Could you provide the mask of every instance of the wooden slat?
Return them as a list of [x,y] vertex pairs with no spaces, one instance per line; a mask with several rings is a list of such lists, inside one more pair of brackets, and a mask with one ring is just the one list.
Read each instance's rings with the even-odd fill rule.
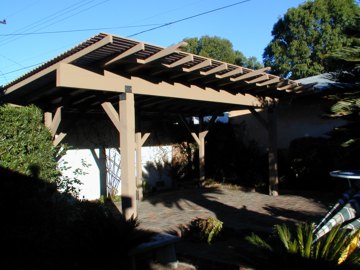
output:
[[269,75],[266,74],[266,75],[261,76],[249,81],[245,81],[246,83],[251,84],[256,83],[267,80],[269,79]]
[[217,67],[211,69],[207,71],[201,71],[200,74],[205,76],[213,74],[227,69],[228,67],[229,66],[225,63],[222,64]]
[[239,67],[235,69],[226,73],[220,75],[216,74],[216,78],[222,79],[225,78],[240,74],[244,73],[243,72],[243,68],[241,67]]
[[276,78],[273,78],[267,81],[260,83],[255,84],[260,87],[265,86],[276,83],[280,82],[280,78],[278,77],[274,77]]
[[265,72],[265,71],[270,70],[270,67],[267,67],[260,69],[249,72],[242,75],[238,77],[234,78],[230,78],[230,80],[234,82],[244,80],[249,78],[254,77]]
[[189,68],[183,68],[183,71],[187,72],[191,72],[211,65],[212,63],[210,59],[206,59],[206,60],[196,65]]
[[115,63],[122,59],[123,59],[136,53],[145,49],[145,44],[142,42],[141,42],[134,46],[122,53],[110,60],[105,63],[104,66],[105,67]]
[[277,90],[281,91],[285,90],[289,90],[290,89],[298,86],[297,82],[296,84],[292,84],[290,83],[288,84],[284,85],[286,86],[278,87]]
[[183,41],[182,42],[166,48],[156,53],[145,59],[137,59],[137,62],[142,64],[146,64],[153,61],[157,60],[171,54],[176,52],[180,47],[183,47],[187,45],[187,43]]
[[162,64],[166,67],[169,68],[173,68],[186,63],[192,61],[194,61],[194,56],[191,54],[192,55],[188,55],[170,64]]

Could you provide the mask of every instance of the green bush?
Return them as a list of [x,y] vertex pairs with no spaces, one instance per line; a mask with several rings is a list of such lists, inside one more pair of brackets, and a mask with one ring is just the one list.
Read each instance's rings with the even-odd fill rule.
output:
[[56,151],[52,144],[52,140],[50,132],[43,124],[43,115],[40,109],[34,106],[21,107],[17,107],[10,105],[2,105],[0,108],[0,166],[28,175],[38,176],[42,179],[48,180],[52,182],[56,180],[60,174],[57,168],[57,163],[55,159]]

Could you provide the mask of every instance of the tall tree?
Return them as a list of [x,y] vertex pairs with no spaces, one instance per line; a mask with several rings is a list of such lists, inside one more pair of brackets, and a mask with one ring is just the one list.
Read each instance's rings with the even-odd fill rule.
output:
[[263,65],[254,57],[247,58],[244,54],[239,51],[233,49],[233,44],[227,39],[221,38],[216,36],[212,37],[208,36],[203,36],[199,38],[187,38],[183,40],[189,44],[185,49],[185,51],[202,56],[211,58],[229,63],[235,64],[250,68],[257,69]]
[[325,59],[333,52],[345,46],[349,45],[351,41],[344,33],[345,28],[354,24],[356,18],[360,13],[360,8],[354,0],[315,0],[313,1],[308,1],[296,8],[290,8],[285,15],[278,20],[275,24],[272,31],[273,40],[266,47],[263,55],[264,65],[272,67],[272,73],[288,78],[296,79],[331,71],[333,67],[327,66]]
[[359,88],[360,80],[360,17],[357,17],[355,26],[345,29],[345,33],[352,41],[351,46],[344,47],[332,53],[328,59],[328,65],[333,66],[336,71],[333,75],[336,80],[343,83],[348,83],[354,87],[348,87],[347,91],[341,92],[331,97],[337,102],[332,106],[331,110],[334,116],[344,116],[359,121],[360,119],[360,92]]

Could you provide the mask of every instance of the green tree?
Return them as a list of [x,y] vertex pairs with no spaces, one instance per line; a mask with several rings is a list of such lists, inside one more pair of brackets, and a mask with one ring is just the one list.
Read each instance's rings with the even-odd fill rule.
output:
[[212,37],[208,36],[203,36],[199,38],[188,38],[184,39],[188,44],[184,51],[206,57],[229,63],[235,64],[255,69],[262,67],[262,64],[254,57],[246,58],[244,54],[239,51],[233,49],[233,44],[227,39],[221,38],[216,36]]
[[55,159],[56,150],[53,146],[50,132],[43,124],[43,116],[41,110],[34,106],[22,107],[17,107],[10,105],[2,105],[0,108],[0,166],[28,175],[48,180],[52,182],[57,180],[60,174],[57,168],[57,163]]
[[307,1],[298,7],[289,9],[286,14],[279,19],[275,24],[272,31],[273,38],[264,50],[263,61],[266,66],[272,66],[272,73],[288,78],[296,79],[318,74],[325,72],[332,71],[334,67],[326,66],[326,58],[333,52],[341,48],[351,44],[351,39],[347,37],[344,31],[345,28],[354,24],[356,18],[360,13],[360,7],[356,4],[354,0],[315,0],[313,1]]
[[345,33],[351,41],[350,45],[342,48],[332,53],[328,59],[328,65],[333,67],[336,71],[334,74],[335,80],[344,83],[348,83],[354,86],[350,87],[346,90],[330,97],[336,101],[336,102],[331,109],[333,116],[344,116],[352,118],[354,120],[360,120],[360,93],[358,85],[360,82],[360,17],[358,17],[354,26],[345,29]]

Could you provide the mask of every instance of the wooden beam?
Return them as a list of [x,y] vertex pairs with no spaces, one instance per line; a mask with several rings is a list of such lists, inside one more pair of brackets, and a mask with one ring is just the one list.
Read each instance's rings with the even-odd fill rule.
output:
[[249,94],[241,95],[235,95],[225,91],[218,91],[208,87],[204,89],[194,85],[189,86],[178,83],[170,83],[164,82],[156,83],[137,77],[133,76],[129,78],[107,71],[105,71],[103,75],[69,64],[61,64],[57,70],[56,87],[62,87],[80,89],[115,92],[120,93],[125,92],[125,85],[132,85],[132,93],[142,95],[156,96],[210,102],[236,105],[253,106],[261,106],[261,104],[257,98]]
[[137,62],[142,64],[146,64],[153,61],[160,59],[173,53],[174,53],[181,47],[187,46],[187,43],[183,41],[179,43],[161,50],[161,51],[158,52],[145,59],[137,59]]
[[45,75],[58,69],[59,65],[67,63],[70,63],[75,60],[87,54],[104,46],[113,42],[113,38],[112,35],[108,35],[104,37],[104,38],[97,42],[83,49],[78,52],[73,54],[62,60],[44,69],[25,79],[19,82],[8,88],[7,89],[5,95],[9,94],[17,89],[22,87],[44,76]]
[[120,132],[120,119],[119,115],[116,111],[112,104],[109,102],[103,102],[101,105],[106,113],[109,117],[112,122],[118,131]]
[[293,88],[297,86],[296,84],[287,84],[284,86],[279,87],[276,89],[280,91],[287,90]]
[[191,55],[188,55],[170,64],[162,64],[166,67],[169,68],[173,68],[184,64],[191,61],[194,61],[194,57],[191,53]]
[[142,147],[150,135],[150,133],[145,133],[141,138],[140,143]]
[[224,63],[220,65],[207,71],[201,71],[200,74],[206,76],[222,71],[227,69],[228,67],[229,66],[225,63]]
[[244,81],[248,84],[250,84],[257,83],[262,81],[267,80],[269,79],[269,75],[266,74],[266,75],[261,76],[249,81]]
[[267,81],[260,83],[258,83],[255,85],[260,87],[269,85],[274,84],[280,82],[280,78],[278,77],[274,77],[276,78],[273,78]]
[[50,126],[50,131],[52,136],[56,136],[54,135],[56,134],[61,121],[61,111],[62,107],[58,107],[56,110],[55,114],[52,120],[52,122]]
[[270,67],[264,67],[266,68],[262,68],[257,70],[251,71],[240,76],[235,78],[231,78],[229,79],[233,82],[235,82],[247,79],[253,77],[254,77],[265,72],[266,71],[270,70]]
[[204,60],[204,61],[189,68],[183,68],[183,71],[186,72],[190,72],[201,69],[208,66],[212,65],[212,61],[209,59],[208,59]]
[[103,66],[106,67],[119,61],[123,59],[136,53],[145,49],[145,44],[142,42],[141,42],[136,45],[118,55],[105,63]]
[[64,139],[67,134],[66,133],[62,133],[62,131],[59,135],[55,136],[55,139],[53,140],[53,144],[55,147]]
[[226,73],[220,75],[216,74],[215,76],[217,76],[215,77],[221,79],[230,77],[235,75],[242,74],[243,72],[243,68],[241,67],[239,67],[235,69]]

